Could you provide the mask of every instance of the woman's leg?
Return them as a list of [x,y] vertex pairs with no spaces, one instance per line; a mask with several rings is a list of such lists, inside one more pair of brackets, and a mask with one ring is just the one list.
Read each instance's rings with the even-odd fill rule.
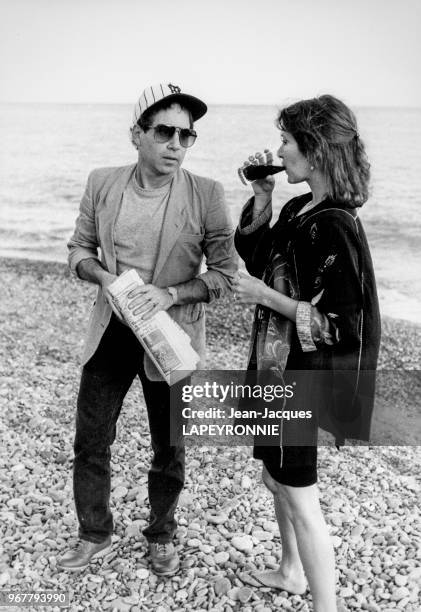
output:
[[[275,481],[264,468],[263,480],[265,484],[273,494],[275,499],[275,508],[281,508],[287,519],[292,526],[295,536],[297,547],[304,571],[308,581],[313,600],[314,612],[336,612],[335,575],[334,553],[327,527],[320,507],[317,484],[305,487],[294,487],[283,485]],[[298,571],[295,559],[294,543],[290,531],[290,526],[285,520],[280,523],[281,536],[283,536],[281,528],[286,529],[287,557],[293,561],[294,572]],[[283,568],[284,556],[283,556],[279,573]]]
[[[293,594],[301,594],[305,592],[306,588],[306,583],[303,568],[299,554],[293,523],[288,517],[285,506],[285,501],[279,496],[274,494],[275,512],[280,532],[282,545],[282,559],[278,570],[261,572],[255,574],[256,578],[266,586],[276,588],[283,589]],[[262,478],[265,483],[267,478],[271,478],[270,477],[264,465]]]

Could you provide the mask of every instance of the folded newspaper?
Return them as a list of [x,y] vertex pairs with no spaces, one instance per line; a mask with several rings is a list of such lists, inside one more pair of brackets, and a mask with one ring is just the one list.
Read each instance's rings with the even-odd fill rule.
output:
[[128,307],[130,300],[127,295],[138,286],[145,285],[136,270],[132,269],[122,273],[108,288],[115,306],[134,333],[157,368],[169,385],[171,385],[185,377],[191,372],[195,370],[200,357],[192,347],[189,335],[164,311],[160,311],[148,320],[143,320],[140,315],[135,315]]

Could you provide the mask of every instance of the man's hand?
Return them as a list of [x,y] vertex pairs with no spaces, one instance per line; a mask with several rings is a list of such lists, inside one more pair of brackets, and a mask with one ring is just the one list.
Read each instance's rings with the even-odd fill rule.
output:
[[103,293],[107,301],[111,307],[114,313],[117,317],[123,324],[128,325],[123,318],[120,311],[116,306],[113,301],[111,294],[108,290],[108,286],[114,282],[119,276],[103,271],[105,272],[101,275],[101,279],[100,285]]
[[148,320],[160,310],[168,310],[169,307],[173,305],[173,298],[166,288],[159,288],[151,284],[147,284],[139,287],[131,291],[128,295],[129,301],[128,308],[133,311],[133,315],[142,315],[142,320]]
[[266,284],[258,278],[245,274],[240,271],[237,278],[233,284],[233,290],[238,301],[245,304],[264,304],[266,292],[268,288]]
[[88,258],[80,261],[77,267],[77,272],[80,278],[89,282],[96,284],[100,286],[104,296],[117,317],[122,323],[126,324],[120,312],[113,303],[111,295],[106,288],[119,277],[108,272],[96,258]]

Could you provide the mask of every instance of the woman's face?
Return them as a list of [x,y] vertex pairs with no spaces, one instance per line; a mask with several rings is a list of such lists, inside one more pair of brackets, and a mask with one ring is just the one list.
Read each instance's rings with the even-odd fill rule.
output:
[[281,145],[277,153],[278,156],[282,161],[285,168],[289,183],[299,183],[308,180],[311,174],[311,168],[310,164],[305,157],[299,150],[297,143],[292,134],[284,130],[281,130]]

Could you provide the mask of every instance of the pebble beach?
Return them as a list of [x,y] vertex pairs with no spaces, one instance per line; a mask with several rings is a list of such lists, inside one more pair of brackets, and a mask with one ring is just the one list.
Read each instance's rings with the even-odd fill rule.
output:
[[[76,541],[77,525],[72,492],[72,451],[76,398],[80,376],[79,361],[90,309],[97,288],[75,279],[62,263],[1,258],[2,296],[0,307],[0,402],[1,406],[0,491],[0,591],[56,591],[69,593],[71,611],[218,611],[268,612],[278,610],[309,612],[313,610],[309,593],[301,596],[259,587],[252,577],[253,571],[277,568],[282,551],[271,497],[260,480],[261,463],[253,460],[248,447],[196,447],[187,448],[185,488],[179,501],[177,541],[183,567],[174,578],[160,579],[150,571],[142,530],[148,521],[147,472],[151,454],[147,419],[140,383],[136,380],[125,400],[112,459],[112,508],[116,525],[111,552],[80,573],[58,571],[55,558]],[[421,447],[413,446],[347,446],[339,450],[322,446],[319,451],[319,483],[322,505],[336,551],[338,611],[417,612],[421,609],[421,535],[419,475],[421,471]],[[222,300],[207,307],[208,369],[245,368],[252,312],[231,301]],[[421,362],[421,327],[404,321],[384,318],[379,368],[387,370],[416,370]],[[403,438],[413,439],[414,415],[408,414],[399,425]]]

